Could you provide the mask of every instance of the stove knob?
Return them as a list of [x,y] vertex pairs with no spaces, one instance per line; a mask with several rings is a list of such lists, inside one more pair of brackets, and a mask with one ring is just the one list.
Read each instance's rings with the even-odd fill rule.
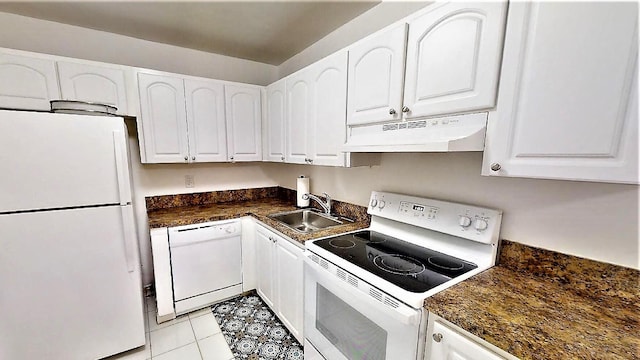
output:
[[378,209],[382,209],[384,208],[386,204],[384,200],[380,200],[379,203],[378,207],[380,208]]
[[466,228],[466,227],[470,226],[471,222],[471,221],[470,217],[466,216],[460,216],[459,221],[459,225],[462,227]]
[[375,208],[376,207],[378,203],[377,199],[373,198],[375,199],[371,199],[371,203],[370,204],[372,208]]
[[481,219],[476,219],[474,225],[475,229],[479,231],[481,231],[487,229],[488,225],[488,224],[485,220]]

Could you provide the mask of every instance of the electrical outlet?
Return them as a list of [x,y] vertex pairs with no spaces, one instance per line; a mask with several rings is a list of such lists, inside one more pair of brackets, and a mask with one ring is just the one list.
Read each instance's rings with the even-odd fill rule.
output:
[[194,179],[194,175],[185,175],[185,187],[188,188],[193,188],[195,185]]

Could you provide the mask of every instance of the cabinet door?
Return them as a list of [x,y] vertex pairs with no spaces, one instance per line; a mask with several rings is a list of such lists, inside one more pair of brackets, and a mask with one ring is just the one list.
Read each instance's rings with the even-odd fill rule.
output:
[[190,162],[223,162],[227,160],[227,147],[224,102],[224,86],[221,82],[189,79],[184,80],[187,118]]
[[257,259],[257,292],[270,308],[274,309],[274,288],[273,275],[275,271],[274,264],[274,241],[275,237],[272,233],[261,228],[258,228],[256,232],[256,253],[258,254]]
[[406,38],[407,30],[406,23],[402,25],[369,38],[349,48],[348,91],[348,103],[347,124],[352,125],[374,123],[400,119],[402,98]]
[[[451,329],[437,320],[433,327],[433,333],[428,336],[427,341],[431,343],[428,346],[428,355],[425,359],[432,360],[447,360],[451,359],[462,360],[499,360],[504,359],[485,347],[479,344]],[[434,335],[441,340],[434,341]]]
[[261,96],[259,88],[239,85],[225,85],[225,104],[227,124],[227,130],[228,152],[229,160],[236,161],[262,161],[261,125],[262,121],[261,114]]
[[507,2],[495,2],[461,3],[453,2],[439,7],[410,22],[408,39],[403,116],[409,118],[465,112],[493,107],[495,103],[502,50],[502,42],[506,16]]
[[187,127],[183,81],[179,78],[139,73],[138,80],[140,99],[142,127],[144,133],[146,158],[148,163],[175,163],[188,161],[188,150]]
[[114,106],[118,109],[116,113],[125,115],[128,114],[125,77],[123,69],[104,67],[84,64],[65,62],[57,62],[60,86],[62,98],[66,100],[75,100],[100,103]]
[[341,51],[322,60],[309,67],[312,73],[312,109],[308,141],[309,155],[315,165],[345,166],[345,154],[341,149],[345,142],[346,138],[347,60],[347,51]]
[[41,110],[50,110],[50,105],[49,101],[60,98],[54,61],[46,59],[42,59],[4,54],[0,54],[0,107],[16,109]]
[[286,115],[287,127],[286,138],[287,136],[287,144],[286,148],[287,152],[286,161],[290,163],[308,163],[308,140],[310,136],[310,124],[312,113],[312,108],[311,104],[312,98],[312,74],[308,67],[298,72],[287,78],[286,82],[287,100],[287,111]]
[[277,292],[276,307],[278,316],[299,342],[303,343],[303,257],[303,250],[283,238],[277,237],[275,250],[276,268],[275,278],[277,282]]
[[549,178],[609,182],[638,183],[638,106],[637,75],[638,37],[637,3],[566,3],[544,2],[522,3],[510,3],[500,90],[496,114],[490,114],[483,168],[483,175]]
[[286,80],[282,79],[266,87],[266,119],[263,133],[264,143],[264,161],[284,162],[285,158],[285,118],[286,110],[285,106],[286,102]]

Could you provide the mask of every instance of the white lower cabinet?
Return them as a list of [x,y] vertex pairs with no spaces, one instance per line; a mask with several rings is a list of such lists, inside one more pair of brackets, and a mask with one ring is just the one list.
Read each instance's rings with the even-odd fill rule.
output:
[[303,343],[303,249],[288,240],[261,226],[257,226],[256,232],[257,276],[257,292],[299,342]]
[[601,2],[510,2],[499,92],[496,111],[489,114],[482,175],[629,183],[638,183],[638,48],[638,2],[605,3]]
[[481,339],[467,332],[447,321],[433,314],[429,314],[429,324],[426,342],[425,360],[491,360],[518,359],[513,356],[501,350]]

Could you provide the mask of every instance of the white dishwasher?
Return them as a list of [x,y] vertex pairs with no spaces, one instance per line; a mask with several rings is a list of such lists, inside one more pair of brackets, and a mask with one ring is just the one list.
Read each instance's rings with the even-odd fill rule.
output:
[[175,309],[177,315],[201,308],[221,300],[240,294],[242,290],[242,270],[241,225],[240,220],[232,220],[189,225],[169,228],[169,242]]

